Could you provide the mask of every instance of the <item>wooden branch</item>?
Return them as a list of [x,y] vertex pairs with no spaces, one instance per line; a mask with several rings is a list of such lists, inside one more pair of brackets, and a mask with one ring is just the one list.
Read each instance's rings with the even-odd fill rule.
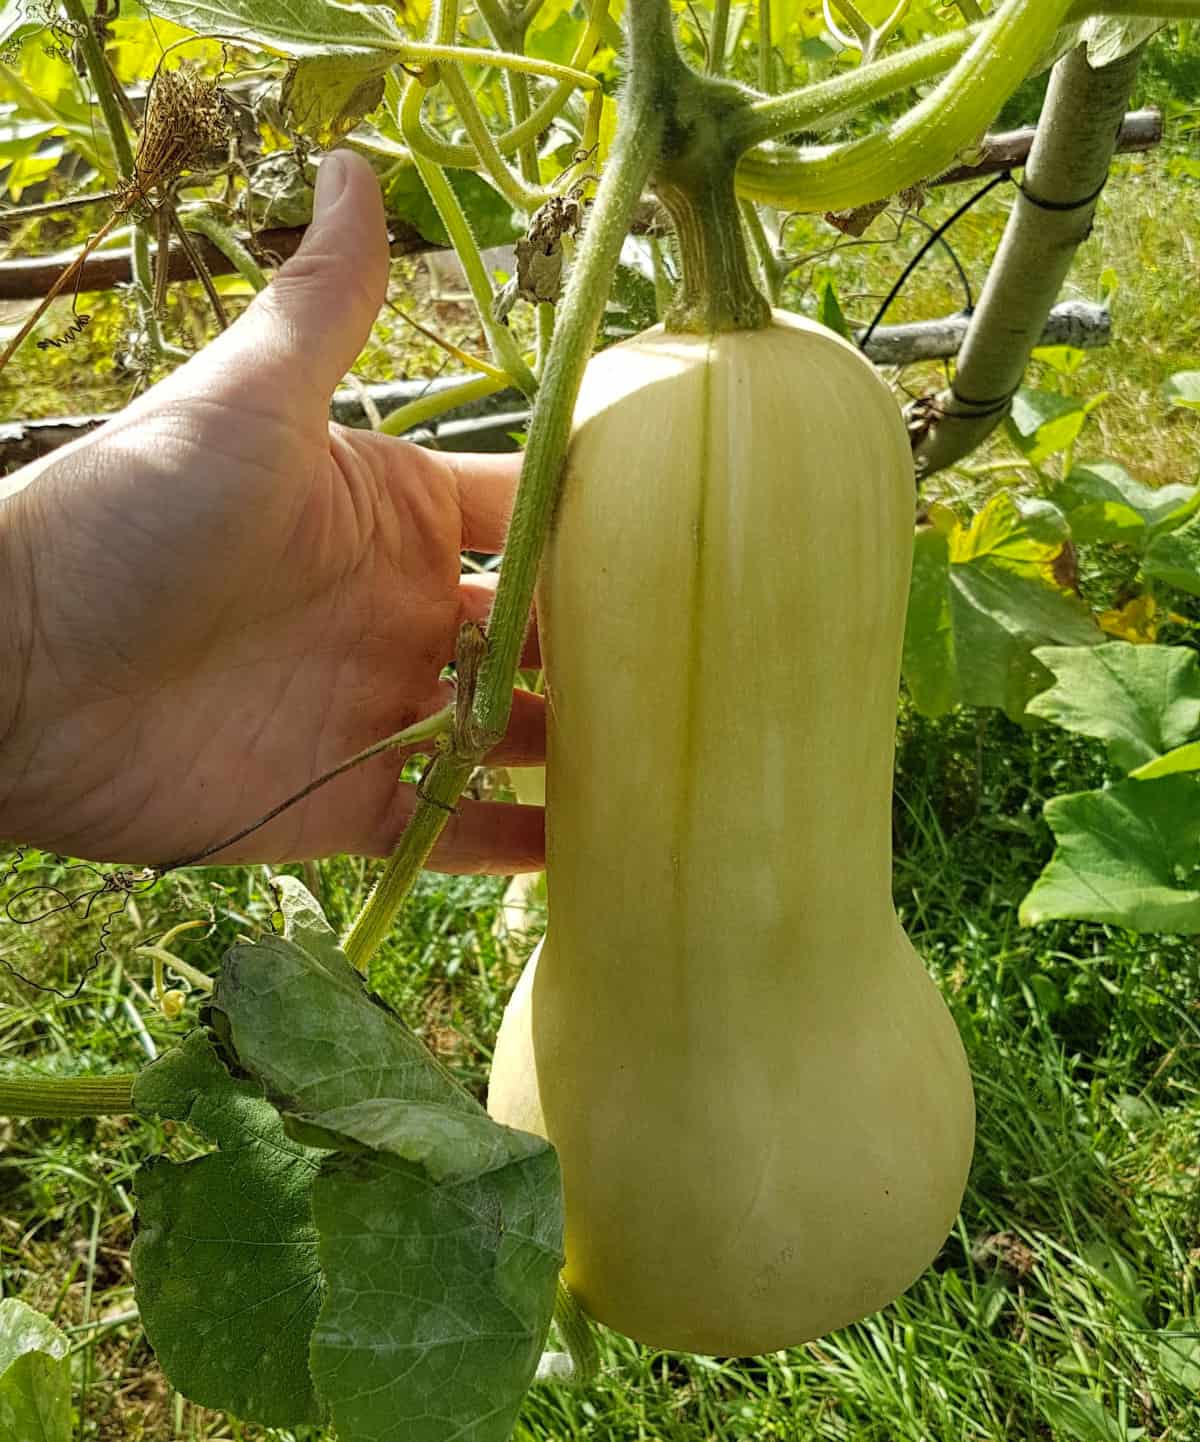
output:
[[[970,165],[958,167],[937,179],[937,186],[963,183],[1008,169],[1022,167],[1028,159],[1037,133],[1034,126],[987,136],[981,144],[977,161]],[[1126,113],[1117,136],[1116,151],[1124,153],[1144,152],[1155,148],[1162,142],[1164,131],[1163,115],[1158,109],[1149,108]]]
[[[458,408],[439,421],[412,434],[412,439],[435,440],[440,448],[454,450],[490,450],[511,448],[504,442],[509,432],[527,427],[528,411],[519,408],[522,399],[516,391],[505,391]],[[971,318],[961,314],[926,322],[876,328],[866,354],[879,365],[904,365],[919,361],[954,357],[967,332]],[[0,469],[12,470],[94,431],[113,417],[109,415],[52,418],[0,424]],[[361,426],[369,425],[363,396],[383,416],[427,393],[462,383],[463,375],[432,380],[400,381],[339,390],[332,399],[332,417],[344,425]],[[1110,314],[1103,306],[1077,302],[1059,305],[1051,314],[1039,343],[1045,345],[1068,344],[1082,349],[1103,346],[1110,339]]]
[[[958,168],[929,183],[933,186],[958,184],[1026,163],[1036,131],[1028,129],[988,136],[981,142],[979,163]],[[0,301],[28,300],[43,297],[74,255],[60,254],[0,262]],[[104,291],[131,282],[130,252],[110,249],[90,257],[83,268],[80,292]],[[1143,110],[1127,114],[1117,139],[1117,150],[1135,152],[1151,149],[1162,140],[1163,118],[1157,110]],[[395,257],[446,250],[442,245],[428,241],[408,221],[390,219],[391,253]],[[263,249],[283,261],[299,248],[306,226],[262,230],[257,237]],[[197,238],[197,246],[212,276],[232,273],[232,263],[208,242]],[[167,277],[171,283],[194,278],[182,248],[172,244]],[[635,220],[634,232],[643,233],[662,228],[654,207],[648,204]],[[0,216],[0,222],[21,220],[20,209]]]
[[[901,366],[923,361],[953,358],[960,352],[972,322],[971,315],[961,313],[931,321],[880,327],[875,330],[865,352],[876,365]],[[1052,310],[1036,343],[1040,346],[1063,345],[1084,349],[1101,348],[1111,340],[1111,314],[1105,306],[1082,302],[1065,302]]]
[[1081,44],[1055,64],[1025,175],[962,347],[952,388],[940,392],[933,405],[909,409],[910,429],[919,478],[953,464],[979,446],[1004,418],[1080,245],[1091,233],[1096,204],[1106,182],[1120,122],[1137,76],[1141,47],[1104,68],[1092,69]]

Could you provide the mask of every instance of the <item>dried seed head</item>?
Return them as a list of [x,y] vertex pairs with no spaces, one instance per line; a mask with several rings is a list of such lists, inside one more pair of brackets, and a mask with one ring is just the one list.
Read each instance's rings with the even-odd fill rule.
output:
[[173,70],[159,70],[151,87],[135,162],[136,187],[141,196],[174,179],[183,171],[202,163],[210,153],[226,144],[232,130],[228,103],[216,83],[205,78],[194,67],[183,65]]

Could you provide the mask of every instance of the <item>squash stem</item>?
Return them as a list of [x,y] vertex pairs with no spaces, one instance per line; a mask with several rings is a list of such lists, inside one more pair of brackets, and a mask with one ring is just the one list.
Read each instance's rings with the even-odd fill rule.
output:
[[0,1116],[14,1117],[66,1119],[106,1115],[126,1115],[135,1113],[131,1092],[137,1074],[114,1074],[105,1076],[68,1078],[30,1077],[0,1079]]
[[676,228],[682,282],[675,299],[664,319],[667,331],[702,334],[763,328],[770,322],[770,306],[756,286],[751,270],[734,185],[732,164],[697,174],[687,187],[660,180],[656,189]]
[[572,1367],[571,1382],[577,1386],[585,1386],[593,1382],[600,1370],[600,1356],[595,1334],[592,1324],[565,1282],[560,1276],[556,1297],[554,1312],[554,1324],[571,1359]]
[[563,470],[575,401],[592,348],[630,220],[662,146],[672,77],[678,67],[668,0],[640,0],[626,11],[630,40],[629,78],[614,143],[568,285],[541,379],[480,672],[469,696],[471,726],[457,725],[447,747],[437,756],[421,787],[416,810],[379,882],[347,936],[344,949],[352,963],[364,971],[439,837],[473,768],[504,733],[512,706],[513,681],[529,621],[537,568]]
[[667,145],[654,177],[655,190],[673,220],[678,242],[681,282],[676,299],[664,318],[667,330],[702,334],[762,328],[770,322],[770,306],[757,287],[751,268],[734,184],[738,153],[727,141],[736,130],[736,119],[748,109],[749,95],[741,87],[687,70],[681,66],[673,100]]

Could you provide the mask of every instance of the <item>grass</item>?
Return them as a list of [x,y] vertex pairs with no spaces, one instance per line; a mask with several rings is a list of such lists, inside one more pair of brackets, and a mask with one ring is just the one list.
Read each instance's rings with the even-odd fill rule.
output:
[[[994,714],[961,714],[936,723],[904,714],[897,768],[895,897],[903,921],[943,988],[968,1047],[979,1103],[979,1139],[971,1183],[957,1227],[934,1267],[892,1308],[844,1332],[792,1351],[739,1361],[661,1354],[608,1335],[602,1379],[584,1392],[545,1386],[530,1394],[516,1435],[527,1442],[555,1439],[852,1439],[863,1442],[1031,1438],[1073,1442],[1139,1437],[1184,1442],[1200,1437],[1195,1391],[1200,1377],[1200,1269],[1200,1191],[1195,1144],[1200,1101],[1200,956],[1182,939],[1133,937],[1095,926],[1064,924],[1022,932],[1015,906],[1051,849],[1038,815],[1045,796],[1098,783],[1104,768],[1091,749],[1050,732],[1026,733]],[[140,1159],[167,1146],[184,1155],[190,1143],[171,1129],[118,1119],[71,1124],[7,1123],[0,1173],[3,1288],[54,1315],[75,1337],[85,1439],[287,1437],[233,1425],[168,1393],[130,1312],[131,1179]],[[195,1003],[172,1025],[146,1004],[148,966],[133,947],[212,902],[230,917],[213,936],[177,945],[191,965],[213,970],[234,932],[266,928],[272,910],[263,870],[197,872],[164,884],[122,922],[94,983],[75,1002],[33,1001],[14,979],[1,980],[0,1056],[57,1072],[135,1068],[145,1055],[122,1002],[131,996],[157,1048],[165,1047],[195,1022]],[[503,883],[429,876],[379,961],[378,987],[478,1094],[483,1089],[489,1046],[518,966],[492,932]],[[65,953],[80,963],[90,945],[61,917],[10,943],[6,955],[48,981]],[[349,858],[319,865],[324,902],[339,922],[357,907],[372,867]]]
[[[803,1348],[740,1361],[658,1353],[606,1335],[602,1378],[585,1392],[546,1386],[529,1394],[516,1435],[525,1442],[586,1438],[591,1442],[760,1442],[764,1439],[899,1442],[1200,1442],[1200,953],[1189,941],[1069,923],[1022,931],[1016,907],[1051,852],[1040,809],[1047,796],[1100,783],[1105,773],[1097,749],[1052,731],[1025,733],[994,713],[966,712],[932,723],[902,708],[894,820],[896,904],[906,927],[942,987],[966,1042],[980,1105],[976,1159],[959,1222],[936,1263],[902,1299],[874,1318]],[[184,1156],[192,1142],[171,1126],[107,1119],[69,1124],[0,1122],[0,1289],[50,1313],[73,1337],[81,1437],[91,1442],[291,1438],[238,1424],[173,1395],[160,1375],[135,1318],[127,1256],[133,1228],[130,1182],[142,1158],[165,1149]],[[1080,393],[1108,392],[1079,453],[1111,455],[1146,482],[1195,481],[1200,417],[1167,409],[1158,388],[1171,371],[1200,365],[1200,322],[1193,299],[1200,227],[1196,185],[1159,158],[1124,160],[1070,284],[1090,296],[1109,266],[1119,275],[1115,344],[1089,356],[1069,386]],[[31,990],[0,970],[0,1067],[66,1073],[134,1069],[196,1022],[195,997],[177,1023],[165,1021],[149,996],[150,960],[135,949],[182,920],[218,915],[212,934],[186,933],[175,945],[189,963],[211,973],[237,933],[266,929],[272,912],[265,868],[190,872],[131,902],[79,997],[69,1001]],[[481,1095],[499,1016],[520,964],[493,933],[503,882],[428,876],[380,959],[377,986],[469,1086]],[[96,954],[96,932],[61,914],[32,927],[0,927],[0,954],[39,981],[68,989]],[[832,266],[852,319],[865,319],[915,242],[844,251]],[[342,857],[318,865],[322,897],[336,925],[354,914],[376,867]],[[932,256],[894,317],[929,315],[959,306],[945,261]],[[1007,203],[994,196],[954,236],[972,275],[982,275]],[[959,499],[1027,474],[972,474],[978,464],[1015,459],[999,437],[964,470],[938,480]],[[1068,386],[1047,367],[1037,368],[1034,383]]]

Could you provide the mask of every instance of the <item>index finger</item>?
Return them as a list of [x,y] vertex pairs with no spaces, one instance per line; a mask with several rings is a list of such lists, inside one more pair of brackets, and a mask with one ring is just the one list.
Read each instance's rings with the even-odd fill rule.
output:
[[473,454],[442,452],[439,457],[447,467],[455,485],[462,519],[461,549],[485,552],[499,552],[503,548],[521,469],[523,453]]

